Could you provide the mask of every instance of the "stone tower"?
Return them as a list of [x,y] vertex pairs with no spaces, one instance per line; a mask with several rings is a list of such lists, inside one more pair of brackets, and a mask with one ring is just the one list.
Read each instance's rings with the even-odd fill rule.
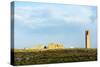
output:
[[86,48],[90,48],[90,33],[87,29],[87,31],[85,31],[85,40],[86,46],[85,44]]

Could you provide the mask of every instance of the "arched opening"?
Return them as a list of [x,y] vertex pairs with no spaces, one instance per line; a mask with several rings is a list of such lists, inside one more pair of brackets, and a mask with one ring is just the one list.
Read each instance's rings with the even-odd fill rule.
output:
[[44,49],[47,49],[47,46],[44,46]]

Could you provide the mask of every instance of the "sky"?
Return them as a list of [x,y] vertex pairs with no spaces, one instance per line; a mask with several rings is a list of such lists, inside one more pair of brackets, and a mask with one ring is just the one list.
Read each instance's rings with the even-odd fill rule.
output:
[[78,5],[62,4],[46,3],[28,2],[16,2],[18,1],[14,2],[14,18],[11,19],[14,19],[14,48],[30,48],[35,46],[39,44],[42,44],[47,46],[50,43],[54,43],[63,44],[65,48],[85,48],[85,32],[87,29],[90,33],[90,47],[93,48],[97,48],[97,7],[95,6]]

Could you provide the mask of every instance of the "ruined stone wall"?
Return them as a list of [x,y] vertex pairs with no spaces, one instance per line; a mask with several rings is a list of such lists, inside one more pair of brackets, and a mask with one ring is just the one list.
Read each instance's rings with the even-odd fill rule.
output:
[[35,45],[34,49],[44,49],[44,45],[42,44],[40,44],[36,46]]
[[61,44],[52,43],[48,44],[48,49],[63,49],[65,47]]
[[27,49],[63,49],[64,48],[63,44],[51,43],[49,44],[47,45],[49,46],[44,46],[43,44],[39,44],[36,46],[32,48],[24,48]]

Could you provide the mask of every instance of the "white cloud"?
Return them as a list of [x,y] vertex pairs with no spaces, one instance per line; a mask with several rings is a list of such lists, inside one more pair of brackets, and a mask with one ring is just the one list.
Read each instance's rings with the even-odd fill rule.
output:
[[[81,6],[77,8],[72,9],[74,8],[66,8],[64,9],[66,10],[57,7],[53,6],[55,7],[48,7],[50,8],[44,7],[39,6],[41,7],[33,7],[29,6],[25,7],[24,6],[22,7],[16,7],[15,10],[15,20],[17,20],[21,21],[24,25],[29,27],[32,28],[44,26],[55,26],[59,24],[60,23],[49,22],[49,20],[55,21],[56,20],[61,21],[65,21],[64,24],[65,22],[68,23],[73,23],[84,24],[88,24],[92,22],[90,17],[94,15],[93,14],[90,8],[88,7],[81,7]],[[65,9],[69,9],[70,10],[67,10]],[[75,11],[73,10],[76,9]],[[62,23],[64,22],[60,22]]]
[[74,16],[70,16],[62,18],[66,21],[66,23],[70,22],[68,23],[74,23],[72,22],[82,24],[87,24],[91,23],[91,19],[89,18],[80,17]]
[[72,46],[71,46],[70,48],[76,48]]

